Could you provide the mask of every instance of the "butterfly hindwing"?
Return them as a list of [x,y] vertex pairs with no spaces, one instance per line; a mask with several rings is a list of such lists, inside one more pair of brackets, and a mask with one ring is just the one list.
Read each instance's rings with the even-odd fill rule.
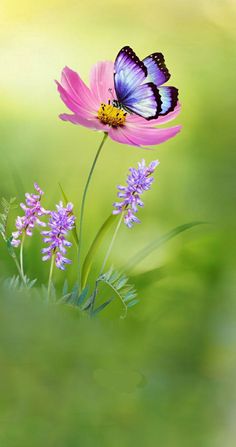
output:
[[170,74],[165,64],[165,62],[164,57],[162,53],[152,53],[152,54],[146,57],[143,61],[148,71],[148,81],[152,82],[158,87],[160,86],[169,80],[170,76]]
[[137,87],[144,81],[147,75],[147,69],[142,61],[139,59],[131,48],[126,46],[121,49],[116,58],[114,66],[114,83],[118,101],[124,105],[124,102],[135,89]]
[[129,96],[126,100],[124,105],[126,109],[148,120],[153,119],[158,117],[161,111],[161,104],[162,106],[161,97],[159,91],[156,86],[152,83],[145,83],[137,87]]
[[163,116],[174,110],[177,104],[178,100],[178,89],[174,87],[164,86],[163,87],[159,87],[158,90],[160,94],[162,104],[161,105],[161,110],[159,114],[159,115]]

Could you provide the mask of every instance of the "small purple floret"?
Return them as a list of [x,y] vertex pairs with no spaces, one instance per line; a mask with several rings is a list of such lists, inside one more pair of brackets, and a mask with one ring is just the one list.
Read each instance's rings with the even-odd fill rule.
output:
[[55,261],[56,267],[62,270],[65,270],[65,264],[71,263],[71,260],[67,259],[64,255],[66,254],[68,247],[71,247],[71,242],[67,241],[66,237],[68,232],[74,228],[75,221],[75,217],[73,214],[73,204],[69,202],[65,208],[62,203],[61,201],[56,207],[56,211],[49,212],[51,216],[48,225],[50,230],[40,232],[44,236],[43,240],[46,244],[50,245],[42,250],[43,255],[43,261],[47,261],[55,254]]
[[130,229],[133,225],[133,223],[140,223],[140,220],[134,215],[138,212],[138,207],[143,207],[144,204],[140,197],[143,192],[149,190],[154,179],[151,175],[159,164],[159,161],[156,160],[150,163],[147,167],[144,159],[138,165],[138,169],[132,168],[129,169],[130,173],[127,179],[127,186],[119,185],[117,195],[123,201],[113,203],[114,209],[112,214],[119,214],[124,212],[124,222]]
[[44,193],[40,188],[37,183],[34,183],[34,187],[37,193],[38,194],[34,194],[26,193],[25,196],[25,203],[21,203],[20,205],[25,214],[24,216],[18,216],[15,223],[17,231],[12,233],[13,238],[11,243],[13,247],[18,247],[21,243],[21,238],[24,232],[28,236],[32,236],[32,231],[35,225],[45,226],[45,223],[38,218],[49,213],[48,211],[44,209],[41,205],[41,198]]

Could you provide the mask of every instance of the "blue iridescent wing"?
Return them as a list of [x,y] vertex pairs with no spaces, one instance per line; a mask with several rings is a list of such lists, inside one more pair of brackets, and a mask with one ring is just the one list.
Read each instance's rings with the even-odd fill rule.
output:
[[143,61],[148,71],[147,80],[154,83],[158,88],[161,98],[162,103],[161,110],[159,115],[163,116],[174,110],[177,104],[178,100],[178,90],[174,87],[170,87],[166,86],[160,87],[169,80],[170,74],[165,64],[164,56],[160,53],[154,53],[144,59]]
[[129,97],[130,93],[134,91],[136,87],[143,83],[147,75],[147,69],[142,61],[139,60],[139,59],[131,48],[126,46],[121,49],[116,58],[114,66],[114,78],[115,88],[117,96],[118,101],[123,104],[125,100]]
[[161,105],[161,110],[159,114],[161,116],[163,116],[174,110],[178,102],[178,89],[174,87],[164,86],[163,87],[159,87],[158,89],[161,99],[162,104]]
[[161,105],[160,96],[156,87],[153,83],[144,83],[147,77],[148,71],[144,63],[139,59],[131,48],[126,46],[120,50],[115,61],[114,68],[114,84],[118,102],[126,109],[131,112],[135,113],[147,119],[153,119],[157,117],[161,109]]
[[158,87],[160,86],[169,80],[170,76],[170,74],[165,64],[165,62],[164,57],[162,53],[153,53],[145,58],[143,61],[148,71],[148,81],[152,82]]
[[161,99],[160,93],[156,86],[152,83],[146,83],[139,86],[132,92],[130,94],[126,99],[124,104],[125,108],[134,113],[148,120],[150,120],[158,117],[161,111],[162,104]]

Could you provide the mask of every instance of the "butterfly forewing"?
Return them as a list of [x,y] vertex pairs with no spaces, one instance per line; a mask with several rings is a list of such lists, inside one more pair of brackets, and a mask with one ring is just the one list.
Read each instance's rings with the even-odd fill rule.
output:
[[114,70],[114,74],[115,88],[117,96],[118,101],[122,103],[130,94],[137,87],[144,81],[147,75],[147,69],[142,61],[141,62],[134,52],[130,47],[126,46],[120,50],[115,61]]
[[153,53],[145,58],[143,61],[148,71],[148,75],[147,80],[154,83],[158,88],[160,86],[169,80],[170,76],[170,74],[165,64],[165,62],[164,57],[162,53]]

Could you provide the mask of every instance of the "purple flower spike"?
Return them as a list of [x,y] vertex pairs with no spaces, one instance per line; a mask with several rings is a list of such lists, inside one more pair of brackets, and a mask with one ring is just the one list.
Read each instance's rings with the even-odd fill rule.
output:
[[44,193],[40,188],[36,182],[34,185],[37,194],[33,194],[27,193],[25,195],[25,203],[21,203],[20,205],[25,214],[24,216],[18,216],[15,223],[17,231],[12,233],[13,238],[11,243],[13,247],[18,247],[21,243],[21,238],[24,232],[28,236],[32,236],[32,232],[35,226],[36,225],[45,226],[45,223],[38,218],[49,213],[49,211],[45,210],[41,205],[41,198]]
[[124,222],[130,229],[133,225],[133,223],[140,223],[140,220],[134,215],[138,212],[138,207],[143,207],[144,204],[140,197],[143,192],[149,190],[154,179],[151,175],[159,164],[159,161],[156,160],[150,163],[147,167],[144,159],[138,165],[138,169],[132,168],[129,169],[130,173],[127,179],[127,186],[118,186],[118,197],[123,200],[120,202],[115,202],[113,205],[115,209],[113,210],[113,214],[119,214],[124,212]]
[[69,202],[65,208],[61,201],[56,207],[56,211],[52,211],[50,219],[48,225],[50,230],[40,232],[44,237],[44,242],[50,245],[42,250],[43,256],[42,260],[45,261],[49,260],[55,254],[55,261],[56,267],[62,270],[65,270],[65,265],[70,263],[72,261],[63,256],[66,254],[68,247],[71,247],[71,242],[67,241],[66,237],[68,232],[74,228],[75,221],[75,217],[73,214],[73,204]]

